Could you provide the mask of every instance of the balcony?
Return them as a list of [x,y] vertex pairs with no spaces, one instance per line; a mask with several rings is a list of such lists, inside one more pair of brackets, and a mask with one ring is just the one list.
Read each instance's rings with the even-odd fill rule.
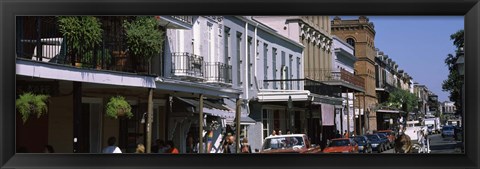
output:
[[227,84],[231,85],[232,81],[232,76],[231,78],[232,72],[232,66],[219,62],[207,62],[206,64],[206,68],[205,77],[207,82],[216,83]]
[[364,79],[347,71],[343,69],[340,69],[340,71],[334,71],[330,69],[312,69],[306,71],[306,76],[307,76],[311,79],[318,81],[323,82],[330,85],[341,85],[347,87],[352,87],[358,89],[365,89],[365,83]]
[[160,25],[167,28],[168,29],[187,29],[187,30],[192,28],[194,20],[192,19],[195,17],[191,16],[156,16],[157,19],[159,24]]
[[72,48],[72,44],[67,44],[66,40],[60,32],[56,17],[43,17],[26,16],[22,17],[17,17],[16,57],[24,59],[50,63],[75,66],[79,68],[85,68],[101,70],[107,70],[134,73],[148,73],[149,67],[149,62],[141,58],[130,56],[128,52],[124,37],[124,32],[122,26],[125,17],[98,17],[102,23],[103,37],[101,42],[91,50],[81,51],[77,51],[78,54],[73,54],[67,50]]
[[264,89],[277,90],[308,90],[312,93],[320,95],[324,95],[327,96],[340,98],[342,92],[340,88],[333,86],[320,82],[309,79],[288,79],[284,80],[264,80],[264,85]]
[[199,80],[203,81],[205,79],[204,74],[205,65],[204,58],[201,56],[196,55],[186,52],[174,52],[176,53],[172,53],[172,75],[178,77],[184,77],[186,78]]

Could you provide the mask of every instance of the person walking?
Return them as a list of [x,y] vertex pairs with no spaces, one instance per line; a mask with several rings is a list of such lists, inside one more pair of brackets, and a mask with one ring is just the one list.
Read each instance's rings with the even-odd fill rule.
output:
[[114,137],[110,137],[108,140],[108,146],[104,148],[102,152],[105,153],[122,153],[122,152],[119,147],[115,146],[116,140],[116,138]]
[[248,140],[245,136],[245,138],[243,138],[241,145],[241,153],[252,153],[251,148],[248,142]]

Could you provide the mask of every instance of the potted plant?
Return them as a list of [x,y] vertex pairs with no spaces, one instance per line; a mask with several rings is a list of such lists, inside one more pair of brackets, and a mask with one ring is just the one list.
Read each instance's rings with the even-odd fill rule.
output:
[[[163,44],[163,39],[162,39],[164,32],[158,28],[157,18],[156,20],[154,16],[140,16],[130,20],[124,20],[123,28],[125,29],[127,49],[129,54],[134,57],[134,61],[141,63],[149,62],[153,56],[160,54]],[[137,64],[133,64],[139,66],[138,68],[145,67],[145,65]]]
[[120,117],[125,116],[129,118],[133,117],[133,115],[131,111],[131,107],[129,103],[126,101],[124,97],[120,96],[114,96],[113,98],[112,96],[106,106],[106,116],[111,118],[116,119],[120,116]]
[[99,45],[102,40],[102,32],[101,23],[97,17],[91,16],[58,16],[59,29],[62,34],[65,38],[67,43],[67,52],[72,59],[75,59],[76,66],[80,66],[79,61],[85,61],[85,59],[81,58],[86,53],[93,50],[95,46]]
[[43,114],[47,113],[48,109],[47,100],[49,97],[48,95],[36,94],[35,94],[28,92],[20,95],[18,99],[16,99],[16,108],[22,117],[23,123],[25,123],[31,115],[36,115],[38,119]]

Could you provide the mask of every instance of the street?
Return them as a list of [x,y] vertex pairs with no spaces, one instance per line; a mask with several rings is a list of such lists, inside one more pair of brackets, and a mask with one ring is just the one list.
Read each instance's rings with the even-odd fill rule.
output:
[[[454,141],[456,140],[452,137],[447,137],[443,138],[442,139],[441,134],[436,134],[432,135],[429,135],[430,141],[430,148],[431,152],[429,152],[434,154],[439,153],[459,153],[461,152],[459,146],[460,146],[460,142]],[[394,149],[392,149],[388,150],[381,153],[394,153]],[[414,150],[414,152],[417,152],[417,150]],[[416,142],[416,140],[413,141]]]

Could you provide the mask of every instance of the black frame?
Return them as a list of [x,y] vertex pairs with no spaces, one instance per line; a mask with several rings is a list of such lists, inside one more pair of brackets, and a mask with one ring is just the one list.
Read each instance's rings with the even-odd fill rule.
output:
[[[1,79],[0,88],[0,167],[5,168],[50,168],[54,167],[63,168],[71,167],[84,168],[98,167],[109,168],[115,167],[130,168],[233,168],[297,168],[302,167],[309,168],[338,167],[351,168],[424,168],[428,167],[439,168],[479,168],[479,123],[478,77],[480,29],[480,3],[476,0],[332,0],[266,0],[262,1],[246,0],[206,0],[202,1],[192,0],[181,0],[157,2],[150,0],[137,1],[133,0],[99,1],[81,1],[77,0],[61,1],[46,1],[16,0],[16,1],[0,1],[1,20],[0,43],[0,75]],[[193,155],[131,154],[116,155],[112,154],[15,154],[15,114],[14,100],[15,76],[15,15],[159,15],[157,14],[190,15],[272,15],[276,14],[285,15],[430,15],[465,15],[466,48],[466,76],[465,81],[466,99],[465,106],[467,112],[464,117],[465,131],[465,154],[432,154],[426,155],[418,154],[400,155],[402,154],[374,155],[369,156],[350,154],[324,154],[303,156],[286,154],[278,155],[243,154],[233,155],[227,155],[197,154]]]

